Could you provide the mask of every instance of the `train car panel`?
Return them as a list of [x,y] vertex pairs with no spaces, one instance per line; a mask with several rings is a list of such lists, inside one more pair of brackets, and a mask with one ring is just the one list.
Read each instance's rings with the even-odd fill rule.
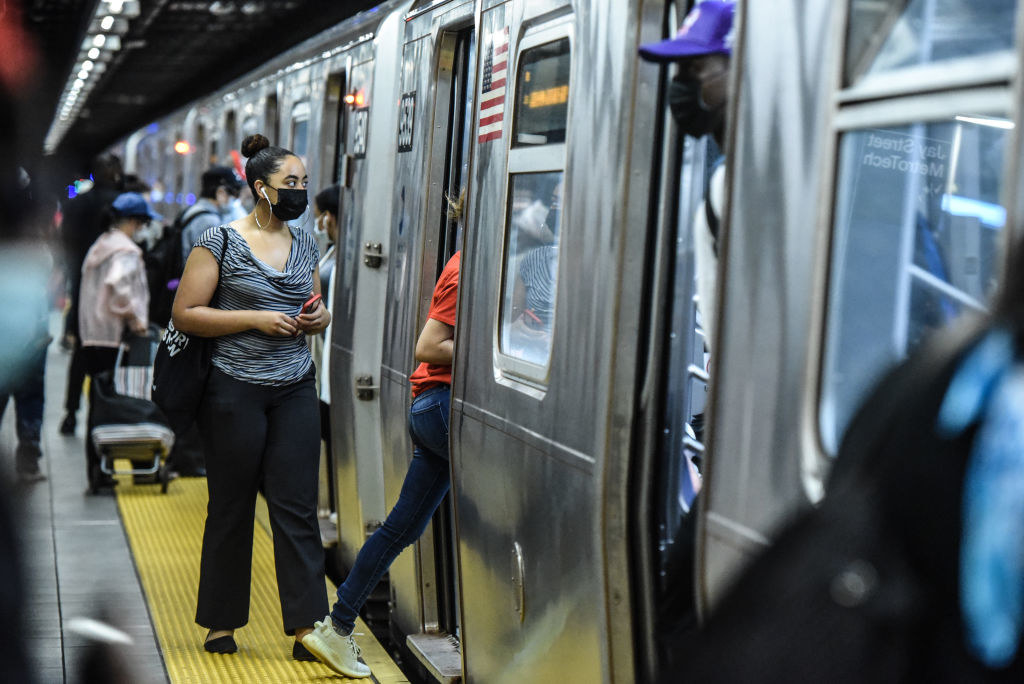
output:
[[[453,402],[453,467],[459,522],[466,679],[493,682],[530,672],[596,682],[612,678],[607,610],[628,605],[625,587],[609,587],[603,534],[604,478],[611,438],[628,441],[636,370],[635,342],[621,357],[614,346],[617,323],[636,330],[642,291],[642,260],[625,259],[622,250],[632,242],[624,219],[640,206],[628,199],[627,190],[646,195],[646,181],[634,187],[628,179],[650,170],[653,137],[646,137],[646,155],[630,161],[634,98],[602,97],[601,93],[633,91],[641,11],[631,3],[589,5],[577,15],[565,3],[507,3],[482,10],[477,148],[462,280]],[[503,86],[513,92],[498,112],[488,111],[488,69],[504,51],[504,35],[508,36],[508,69]],[[626,576],[625,551],[615,549],[616,577]],[[531,268],[540,257],[544,255],[548,278],[543,280]],[[541,288],[530,293],[531,306],[523,307],[518,288]],[[631,672],[630,658],[619,650],[622,672]],[[646,219],[633,227],[641,238],[647,231]],[[612,392],[612,376],[619,374],[624,382]],[[637,106],[651,115],[654,100]],[[628,397],[626,404],[611,408],[619,397]],[[538,321],[519,309],[533,308]],[[520,483],[505,493],[503,482]],[[606,170],[597,179],[588,169]],[[625,525],[623,516],[607,523]]]
[[[823,127],[827,124],[828,91],[838,50],[833,37],[834,3],[792,1],[764,6],[750,2],[740,6],[740,38],[733,56],[736,97],[729,116],[738,124],[730,131],[732,185],[727,229],[720,243],[718,333],[712,353],[716,371],[711,394],[709,437],[701,526],[701,573],[703,598],[720,593],[739,559],[765,544],[771,532],[804,496],[799,457],[803,435],[774,421],[774,415],[800,416],[800,402],[785,399],[799,396],[805,380],[813,290],[815,242],[806,232],[817,221],[816,204],[787,199],[799,184],[801,194],[817,196],[822,186]],[[784,52],[767,47],[799,43],[811,58],[809,63],[827,65],[805,72]],[[769,91],[775,107],[765,107]]]
[[[364,402],[356,385],[357,380],[371,389],[374,385],[372,368],[356,368],[357,348],[360,338],[376,339],[372,328],[360,328],[359,323],[372,325],[372,321],[360,321],[360,299],[366,291],[361,288],[370,270],[363,260],[364,243],[369,243],[367,229],[373,231],[381,215],[368,199],[367,129],[371,108],[375,111],[373,96],[374,60],[351,64],[346,74],[353,102],[346,112],[346,162],[349,179],[341,193],[341,201],[345,207],[341,220],[334,305],[333,346],[331,356],[332,422],[349,428],[337,431],[333,438],[338,515],[339,549],[343,563],[350,567],[367,535],[383,520],[385,506],[379,456],[379,414],[376,410],[376,391],[369,389],[373,410],[362,406]],[[355,98],[362,95],[363,107],[355,106]],[[378,107],[388,106],[383,97]],[[359,417],[372,421],[359,423]],[[368,316],[363,303],[363,317]]]
[[[702,599],[713,604],[730,577],[789,515],[821,497],[825,477],[850,417],[874,381],[936,330],[962,315],[985,310],[1002,263],[1002,232],[1017,170],[1008,133],[1017,114],[1007,63],[1020,10],[1016,2],[964,5],[795,2],[770,8],[745,4],[734,150],[732,195],[722,272],[721,342],[716,344],[719,371],[713,389],[712,450],[703,530]],[[773,22],[794,32],[784,42],[800,45],[820,68],[807,72],[786,56],[762,49],[780,36]],[[971,69],[981,53],[994,59],[994,71]],[[845,54],[837,37],[849,27]]]

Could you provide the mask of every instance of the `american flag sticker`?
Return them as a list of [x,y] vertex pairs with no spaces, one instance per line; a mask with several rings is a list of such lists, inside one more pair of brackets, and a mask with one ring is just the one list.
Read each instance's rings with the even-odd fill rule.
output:
[[491,33],[488,47],[485,51],[478,131],[478,142],[481,143],[501,138],[503,130],[509,39],[509,27]]

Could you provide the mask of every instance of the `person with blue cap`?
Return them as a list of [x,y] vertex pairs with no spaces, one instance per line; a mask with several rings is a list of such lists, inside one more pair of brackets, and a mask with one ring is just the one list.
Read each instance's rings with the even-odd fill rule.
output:
[[[127,191],[117,196],[111,206],[113,221],[111,227],[97,238],[88,251],[83,262],[79,300],[79,330],[86,373],[90,376],[114,368],[118,350],[126,329],[143,335],[148,329],[149,294],[142,248],[132,238],[152,220],[162,220],[162,216],[152,210],[141,194]],[[87,438],[87,456],[90,465],[99,462]],[[109,487],[117,482],[107,475],[96,485]]]

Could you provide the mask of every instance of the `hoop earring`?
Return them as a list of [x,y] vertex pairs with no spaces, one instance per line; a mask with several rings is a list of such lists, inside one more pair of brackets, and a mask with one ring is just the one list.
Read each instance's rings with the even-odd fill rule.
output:
[[[263,230],[263,225],[259,221],[258,214],[260,203],[264,198],[259,198],[254,209],[253,215],[259,229]],[[272,214],[272,208],[270,204],[269,200],[267,200],[268,209]],[[270,217],[268,215],[268,225],[270,221]]]

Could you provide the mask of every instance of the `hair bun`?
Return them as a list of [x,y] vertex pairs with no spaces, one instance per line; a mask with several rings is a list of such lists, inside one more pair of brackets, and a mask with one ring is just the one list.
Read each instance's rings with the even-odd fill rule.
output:
[[251,158],[260,151],[270,146],[270,142],[265,136],[257,133],[246,137],[242,142],[241,147],[241,153],[246,159]]

